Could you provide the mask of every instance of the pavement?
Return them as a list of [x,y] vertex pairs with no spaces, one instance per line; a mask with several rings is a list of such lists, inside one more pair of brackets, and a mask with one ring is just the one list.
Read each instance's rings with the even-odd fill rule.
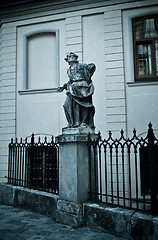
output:
[[19,208],[11,206],[8,206],[0,204],[0,240],[57,240],[112,240],[125,240],[124,238],[120,238],[93,228],[86,227],[78,228],[73,228],[69,226],[57,223],[48,217]]

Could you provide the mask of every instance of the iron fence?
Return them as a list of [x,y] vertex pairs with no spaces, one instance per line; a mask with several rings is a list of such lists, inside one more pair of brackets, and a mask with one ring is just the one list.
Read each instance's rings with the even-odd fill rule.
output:
[[46,136],[43,142],[41,141],[41,137],[39,137],[37,142],[35,142],[35,138],[34,134],[32,134],[30,143],[27,138],[23,141],[21,137],[20,142],[16,139],[14,143],[12,138],[9,146],[9,150],[8,173],[8,183],[15,185],[48,192],[51,192],[57,195],[59,191],[58,187],[59,185],[58,172],[58,145],[54,143],[53,136],[49,143]]
[[89,135],[89,152],[90,174],[90,196],[91,200],[103,202],[121,207],[138,210],[150,211],[154,214],[158,212],[158,148],[158,140],[155,136],[152,128],[152,124],[150,122],[147,135],[145,138],[138,136],[135,129],[134,129],[132,138],[126,138],[123,129],[119,138],[114,139],[110,131],[107,139],[102,139],[102,138],[99,132],[97,140],[91,140]]

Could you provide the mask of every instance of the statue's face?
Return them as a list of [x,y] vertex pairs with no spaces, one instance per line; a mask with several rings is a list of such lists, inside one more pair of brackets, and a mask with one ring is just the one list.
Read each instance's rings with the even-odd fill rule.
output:
[[72,53],[68,54],[70,55],[66,55],[68,56],[64,59],[70,64],[72,62],[73,63],[77,62],[77,60],[78,56]]
[[76,62],[76,58],[72,55],[71,54],[68,58],[68,62]]

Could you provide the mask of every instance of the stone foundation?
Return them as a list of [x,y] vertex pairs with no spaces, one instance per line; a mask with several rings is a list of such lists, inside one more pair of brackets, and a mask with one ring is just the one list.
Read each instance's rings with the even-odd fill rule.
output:
[[15,186],[8,184],[0,184],[0,203],[7,205],[15,206],[30,210],[34,212],[38,212],[39,213],[50,217],[55,220],[56,219],[56,215],[57,205],[58,196],[54,195],[50,193],[42,192],[37,190],[33,190],[22,187]]
[[50,217],[58,222],[66,224],[75,227],[79,227],[83,225],[94,227],[118,236],[133,240],[158,240],[158,216],[154,216],[147,214],[115,207],[111,207],[107,205],[103,204],[98,204],[86,202],[82,204],[63,200],[59,200],[58,196],[54,195],[50,193],[45,193],[40,191],[27,189],[22,187],[18,187],[7,184],[0,184],[0,203],[24,208]]
[[88,226],[100,228],[108,232],[118,236],[133,240],[157,240],[158,238],[158,217],[156,216],[149,215],[145,213],[138,212],[131,210],[124,209],[116,207],[111,207],[107,205],[101,204],[86,203],[83,205],[84,213],[84,220],[85,222]]

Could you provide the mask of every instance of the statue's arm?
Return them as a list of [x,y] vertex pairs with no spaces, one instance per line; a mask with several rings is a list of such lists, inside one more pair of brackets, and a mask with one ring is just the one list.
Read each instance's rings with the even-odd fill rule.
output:
[[91,77],[94,73],[96,69],[96,67],[94,63],[90,63],[89,65],[88,63],[88,67],[90,71],[90,72]]
[[65,89],[67,90],[67,84],[66,82],[63,86],[58,88],[58,91],[61,92]]

